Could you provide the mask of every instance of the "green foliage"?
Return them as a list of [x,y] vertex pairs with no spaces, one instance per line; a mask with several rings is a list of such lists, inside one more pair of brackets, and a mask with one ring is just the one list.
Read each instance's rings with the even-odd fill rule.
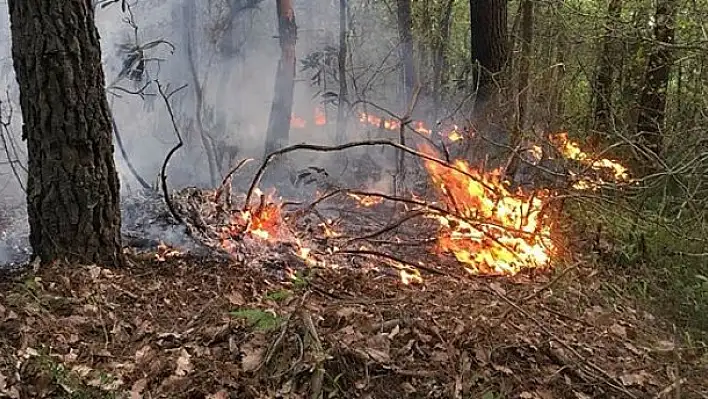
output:
[[230,312],[230,315],[236,318],[244,319],[257,330],[267,330],[265,331],[276,329],[280,326],[283,321],[281,317],[269,312],[257,309],[240,309]]
[[276,302],[282,302],[292,297],[292,292],[288,290],[283,289],[270,292],[264,296],[268,299],[272,300]]

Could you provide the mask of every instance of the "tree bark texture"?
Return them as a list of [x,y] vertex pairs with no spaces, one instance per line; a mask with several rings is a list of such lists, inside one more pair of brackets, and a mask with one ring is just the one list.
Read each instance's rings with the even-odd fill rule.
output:
[[617,67],[620,62],[621,46],[618,47],[617,41],[614,37],[618,28],[617,23],[621,15],[622,4],[622,0],[610,0],[608,7],[608,20],[605,37],[604,37],[598,62],[598,69],[596,78],[594,95],[595,99],[593,114],[593,132],[589,140],[591,147],[597,148],[601,140],[601,135],[607,133],[612,125],[612,95],[614,91],[615,79]]
[[270,114],[266,138],[265,154],[270,153],[287,144],[289,137],[290,122],[293,104],[294,81],[296,70],[296,57],[295,50],[297,39],[297,28],[292,0],[276,0],[276,5],[279,30],[279,39],[281,50],[281,58],[277,68],[273,102]]
[[397,0],[397,12],[399,39],[400,40],[399,51],[400,59],[403,65],[403,74],[402,78],[403,86],[403,95],[401,99],[401,110],[405,112],[411,99],[415,82],[414,47],[412,31],[412,17],[411,0]]
[[119,181],[114,162],[110,113],[105,92],[105,80],[102,68],[99,35],[94,23],[94,13],[90,0],[9,0],[13,61],[20,90],[20,100],[23,119],[23,138],[27,140],[28,156],[28,179],[27,196],[30,240],[34,253],[44,262],[64,259],[77,262],[119,265],[123,262],[120,233]]
[[339,94],[337,122],[337,133],[336,140],[337,144],[342,144],[345,140],[347,124],[347,111],[346,107],[348,103],[348,89],[346,73],[347,47],[347,7],[347,0],[340,0],[339,15],[340,19],[339,34],[338,72],[339,84]]
[[493,89],[495,78],[504,70],[508,57],[507,26],[507,0],[470,0],[470,11],[472,54],[472,64],[478,65],[474,82],[479,84],[478,101],[482,103],[489,99]]
[[674,22],[676,10],[676,0],[659,0],[655,15],[654,38],[653,48],[649,57],[643,85],[639,97],[637,127],[637,131],[641,141],[645,145],[657,155],[661,154],[663,143],[662,132],[665,121],[665,112],[668,86],[672,61],[672,55],[669,47],[674,43]]

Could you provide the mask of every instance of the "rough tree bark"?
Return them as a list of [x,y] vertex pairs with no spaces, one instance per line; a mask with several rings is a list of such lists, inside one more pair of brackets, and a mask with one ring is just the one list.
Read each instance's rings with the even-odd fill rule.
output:
[[495,78],[504,70],[508,57],[507,26],[507,0],[470,0],[471,41],[472,45],[472,63],[476,66],[475,83],[479,82],[479,89],[476,100],[482,105],[490,99],[493,92]]
[[670,47],[674,42],[674,22],[677,5],[677,0],[658,0],[654,21],[654,40],[652,52],[649,56],[647,67],[644,78],[644,82],[639,95],[639,111],[636,128],[641,143],[657,155],[661,155],[663,143],[662,132],[665,120],[665,111],[668,85],[671,68],[672,58]]
[[533,52],[534,26],[534,7],[533,0],[524,0],[521,6],[521,34],[522,50],[520,64],[518,88],[518,119],[517,127],[520,132],[525,128],[529,103],[530,80]]
[[403,73],[402,77],[403,85],[403,89],[401,101],[401,109],[404,113],[411,99],[415,82],[414,49],[412,30],[412,21],[411,0],[397,0],[397,10],[398,30],[400,43],[399,50],[400,59],[403,65]]
[[615,77],[617,66],[620,62],[618,58],[621,53],[621,48],[614,37],[618,28],[617,23],[621,14],[622,4],[622,0],[610,0],[608,6],[608,22],[606,26],[606,31],[598,61],[598,67],[595,85],[594,96],[595,100],[593,110],[593,127],[589,142],[591,148],[597,148],[600,143],[602,135],[609,131],[612,124],[612,94],[614,90]]
[[279,41],[281,49],[281,58],[277,68],[273,102],[270,114],[266,137],[265,154],[270,153],[287,144],[289,137],[290,121],[292,112],[294,84],[296,69],[296,59],[295,50],[297,39],[297,28],[292,0],[276,0],[276,4],[279,32]]
[[99,35],[94,23],[94,13],[90,0],[9,0],[13,61],[20,92],[20,100],[23,119],[23,138],[27,140],[28,156],[27,198],[31,245],[35,254],[45,263],[61,259],[84,263],[100,263],[106,265],[121,265],[123,261],[120,232],[119,182],[113,156],[111,117],[105,93],[105,80],[102,68]]
[[336,140],[337,144],[343,143],[346,135],[347,119],[348,89],[346,73],[346,63],[348,50],[347,45],[347,0],[340,0],[339,14],[340,18],[338,64],[339,89],[337,127],[337,133]]

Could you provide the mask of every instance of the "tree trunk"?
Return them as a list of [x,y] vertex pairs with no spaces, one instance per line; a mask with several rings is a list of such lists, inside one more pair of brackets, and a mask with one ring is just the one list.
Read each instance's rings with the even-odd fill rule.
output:
[[433,97],[434,103],[433,122],[437,122],[440,112],[442,96],[442,88],[444,83],[443,74],[447,66],[447,60],[445,54],[450,35],[450,28],[454,3],[454,0],[448,0],[446,4],[443,6],[443,10],[440,27],[440,34],[436,46],[436,51],[433,67]]
[[676,9],[676,0],[658,0],[655,16],[654,37],[653,50],[649,56],[647,68],[645,73],[643,86],[640,92],[639,101],[639,111],[636,129],[641,143],[657,155],[661,154],[663,144],[662,132],[665,121],[665,113],[667,92],[672,60],[672,55],[669,47],[674,43],[674,21]]
[[339,87],[337,125],[337,134],[336,141],[339,145],[344,142],[346,134],[347,118],[348,90],[346,73],[347,45],[347,0],[340,0],[340,7],[339,11],[340,15],[339,46],[338,63]]
[[591,148],[597,148],[601,140],[601,135],[609,131],[612,125],[612,95],[614,90],[615,74],[617,66],[620,62],[619,57],[621,49],[617,45],[617,41],[612,35],[616,35],[617,23],[621,15],[622,0],[610,0],[608,7],[608,20],[606,32],[598,62],[598,70],[596,78],[594,95],[595,101],[593,112],[593,131],[589,140]]
[[399,39],[400,41],[399,49],[400,59],[403,65],[403,73],[402,77],[403,87],[403,94],[401,100],[401,111],[405,112],[411,99],[415,82],[414,51],[412,31],[412,21],[411,0],[397,0],[397,12]]
[[121,265],[123,261],[120,231],[119,181],[114,162],[110,113],[105,93],[105,80],[102,68],[100,42],[91,2],[84,0],[10,0],[8,4],[11,18],[12,54],[18,83],[23,121],[23,138],[27,140],[28,156],[27,202],[31,244],[34,252],[44,263],[62,259],[84,263],[98,263],[106,265]]
[[498,75],[504,70],[508,57],[507,28],[507,0],[470,0],[471,43],[472,47],[472,64],[476,65],[475,84],[479,84],[477,99],[481,106],[489,100],[494,89],[494,85]]
[[293,102],[294,83],[296,68],[296,61],[295,48],[297,40],[297,28],[292,0],[276,0],[277,13],[279,30],[279,39],[281,50],[281,58],[277,68],[273,102],[270,114],[266,137],[265,153],[267,154],[287,145],[289,138],[290,121],[292,112]]
[[534,9],[533,0],[524,0],[521,6],[521,33],[522,49],[519,74],[518,101],[518,119],[517,127],[519,131],[525,129],[528,108],[530,85],[530,79],[533,51],[534,21]]

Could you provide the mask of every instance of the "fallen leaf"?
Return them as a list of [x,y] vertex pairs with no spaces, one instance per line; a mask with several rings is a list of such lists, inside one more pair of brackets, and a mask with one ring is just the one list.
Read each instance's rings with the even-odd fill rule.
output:
[[180,376],[185,376],[193,370],[193,366],[191,363],[191,356],[183,347],[180,352],[180,355],[176,363],[177,363],[175,373],[175,375]]
[[148,354],[149,354],[151,350],[151,346],[149,345],[145,345],[137,351],[136,350],[135,357],[135,362],[139,364],[148,358]]
[[581,392],[573,391],[573,393],[577,399],[591,399],[591,396],[588,395]]
[[241,365],[244,371],[248,372],[256,370],[260,365],[262,361],[265,351],[262,347],[255,347],[248,344],[241,348],[242,356]]
[[513,373],[513,371],[509,368],[505,366],[493,364],[492,366],[495,371],[498,371],[508,375],[512,375]]
[[626,328],[616,323],[609,327],[609,331],[618,336],[622,337],[626,337],[627,333]]
[[227,295],[226,294],[226,298],[230,301],[228,302],[233,305],[240,306],[244,305],[246,302],[242,295],[238,292],[234,291]]
[[224,390],[220,390],[214,394],[208,396],[208,399],[227,399],[230,397],[229,396],[228,392]]
[[142,399],[143,397],[142,393],[145,389],[147,386],[147,379],[143,378],[134,383],[132,387],[130,392],[131,394],[130,398],[133,399]]
[[522,399],[534,399],[535,397],[536,396],[532,393],[525,391],[518,396]]
[[644,370],[637,373],[631,373],[625,374],[619,377],[620,381],[626,386],[644,386],[645,384],[653,379],[653,376]]

